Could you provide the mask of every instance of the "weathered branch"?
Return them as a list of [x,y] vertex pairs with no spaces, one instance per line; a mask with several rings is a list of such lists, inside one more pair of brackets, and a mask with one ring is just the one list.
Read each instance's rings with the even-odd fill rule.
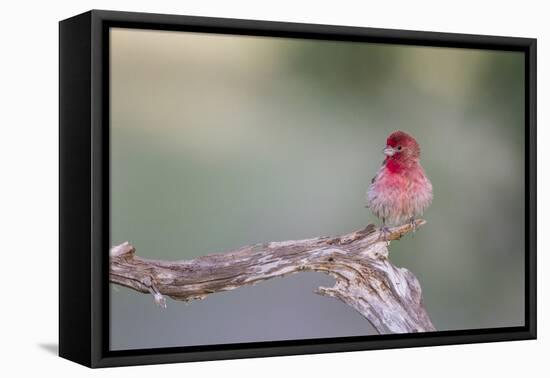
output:
[[[436,331],[423,304],[420,284],[414,275],[406,269],[395,267],[388,259],[388,249],[389,241],[398,239],[413,229],[411,224],[390,228],[386,234],[387,243],[383,234],[372,224],[361,230],[337,237],[326,237],[251,245],[232,251],[204,256],[186,261],[163,261],[146,259],[136,256],[134,247],[127,242],[112,248],[110,252],[110,282],[125,286],[140,292],[153,294],[156,303],[164,308],[165,302],[163,295],[179,300],[203,299],[209,294],[229,290],[302,271],[325,272],[336,280],[334,287],[319,287],[316,293],[337,298],[362,314],[382,334]],[[425,224],[424,220],[416,220],[416,228]]]

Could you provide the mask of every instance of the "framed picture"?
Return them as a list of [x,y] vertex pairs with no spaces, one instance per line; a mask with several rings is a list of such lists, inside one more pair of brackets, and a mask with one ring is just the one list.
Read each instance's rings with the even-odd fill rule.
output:
[[60,22],[60,356],[91,367],[99,367],[528,339],[536,338],[536,39],[102,11],[94,10]]

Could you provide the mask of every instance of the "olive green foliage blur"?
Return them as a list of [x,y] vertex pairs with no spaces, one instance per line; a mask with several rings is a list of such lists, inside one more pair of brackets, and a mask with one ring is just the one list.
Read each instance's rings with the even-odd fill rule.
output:
[[[481,328],[522,325],[524,297],[524,61],[521,53],[343,42],[114,29],[111,33],[111,239],[113,244],[128,240],[135,245],[140,256],[162,259],[187,259],[252,243],[314,237],[352,231],[378,221],[365,207],[365,190],[382,162],[386,135],[399,128],[417,137],[422,150],[422,163],[434,186],[434,202],[424,216],[428,223],[416,233],[390,245],[390,258],[395,264],[411,270],[420,280],[428,310],[438,330]],[[146,309],[125,288],[113,292],[112,322],[123,328],[122,318]],[[136,341],[137,325],[115,334],[121,347],[148,340]],[[326,310],[305,308],[297,301],[291,310],[296,318],[312,319]],[[243,329],[216,330],[224,342]],[[238,304],[246,311],[271,304],[267,297],[265,303]],[[168,307],[181,306],[188,314],[194,306],[169,301]],[[135,321],[150,324],[158,316],[152,313]],[[357,318],[355,333],[364,335],[363,318]],[[275,322],[269,325],[284,334],[286,325]],[[210,325],[197,323],[193,326],[206,334]],[[323,337],[321,328],[311,330],[311,336]],[[289,295],[282,289],[270,298]],[[298,280],[288,290],[299,290]],[[340,320],[326,315],[336,325]],[[214,304],[218,296],[206,299]],[[237,306],[228,300],[225,306]]]

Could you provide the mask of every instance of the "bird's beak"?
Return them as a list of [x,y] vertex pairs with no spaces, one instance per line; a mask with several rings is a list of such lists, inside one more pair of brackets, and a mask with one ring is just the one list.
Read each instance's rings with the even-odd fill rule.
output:
[[386,146],[383,151],[383,153],[387,156],[393,156],[396,152],[396,151],[393,147],[387,146]]

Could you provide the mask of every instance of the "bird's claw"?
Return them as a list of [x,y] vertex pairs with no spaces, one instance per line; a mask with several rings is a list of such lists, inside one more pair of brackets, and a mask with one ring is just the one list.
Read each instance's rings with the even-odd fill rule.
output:
[[389,245],[389,241],[388,236],[390,233],[390,231],[388,227],[384,226],[383,225],[380,229],[381,233],[382,233],[383,239],[387,244],[388,245]]
[[412,230],[413,235],[416,231],[417,227],[416,220],[413,218],[411,218],[410,221],[410,225],[412,229]]

